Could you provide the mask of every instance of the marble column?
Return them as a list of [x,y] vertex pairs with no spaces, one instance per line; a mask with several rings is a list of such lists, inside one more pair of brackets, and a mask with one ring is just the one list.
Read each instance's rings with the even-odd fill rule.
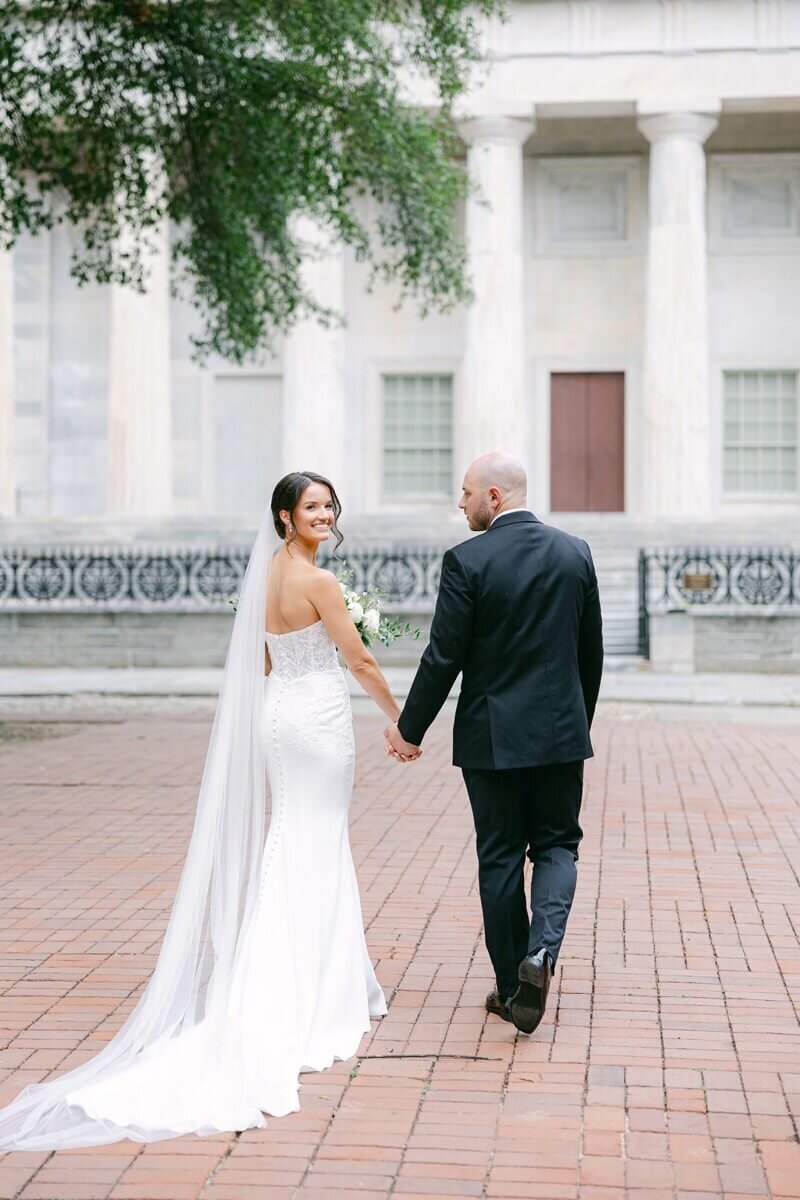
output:
[[[326,326],[311,317],[304,317],[290,331],[284,343],[282,403],[282,465],[285,472],[307,469],[327,475],[339,489],[343,486],[345,425],[344,330],[340,324]],[[323,306],[339,314],[344,310],[344,262],[342,246],[309,217],[299,217],[295,223],[295,236],[308,249],[301,269],[304,287]]]
[[13,515],[16,509],[16,483],[14,439],[13,309],[13,260],[11,251],[0,248],[0,515]]
[[118,515],[164,515],[170,512],[172,503],[169,313],[169,251],[167,226],[165,221],[146,253],[147,290],[143,293],[115,284],[111,287],[109,405],[109,512]]
[[475,298],[466,313],[463,370],[458,396],[456,462],[458,480],[471,459],[492,450],[511,452],[527,459],[527,406],[524,304],[524,266],[522,224],[523,178],[522,146],[535,129],[534,119],[512,116],[475,116],[459,122],[459,130],[468,147],[468,169],[477,187],[466,203],[466,230],[469,270]]
[[712,511],[712,432],[708,377],[706,249],[706,165],[704,143],[716,126],[717,118],[706,114],[677,112],[641,117],[637,125],[650,143],[648,251],[645,324],[643,422],[644,442],[642,508],[648,516],[704,516]]

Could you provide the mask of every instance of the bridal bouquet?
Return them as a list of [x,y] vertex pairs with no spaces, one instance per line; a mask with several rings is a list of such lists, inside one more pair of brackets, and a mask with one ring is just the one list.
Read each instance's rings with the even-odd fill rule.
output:
[[372,593],[367,592],[357,593],[351,586],[353,572],[341,567],[336,576],[344,598],[347,609],[363,642],[367,647],[375,638],[387,646],[399,637],[408,636],[416,640],[421,636],[421,630],[395,617],[381,616],[379,597],[383,594],[382,589]]

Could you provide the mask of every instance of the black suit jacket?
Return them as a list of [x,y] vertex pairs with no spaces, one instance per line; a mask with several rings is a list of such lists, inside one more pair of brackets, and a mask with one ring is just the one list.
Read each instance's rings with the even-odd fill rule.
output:
[[454,728],[453,763],[464,768],[503,769],[577,761],[593,755],[589,733],[600,684],[603,656],[601,616],[596,574],[587,543],[541,522],[528,511],[499,516],[486,532],[445,552],[438,597],[429,640],[399,721],[401,735],[417,746],[443,704],[459,672],[463,675]]

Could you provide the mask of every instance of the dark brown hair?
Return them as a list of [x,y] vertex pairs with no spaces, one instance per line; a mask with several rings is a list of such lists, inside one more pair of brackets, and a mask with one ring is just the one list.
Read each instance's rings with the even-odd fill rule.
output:
[[335,489],[330,480],[314,471],[303,471],[299,472],[291,472],[278,481],[273,492],[271,502],[271,511],[276,532],[281,539],[286,540],[286,528],[280,516],[280,511],[289,511],[291,518],[303,494],[310,484],[315,483],[327,487],[331,493],[334,517],[332,531],[336,539],[334,554],[341,544],[343,536],[338,527],[338,519],[342,511],[342,507]]

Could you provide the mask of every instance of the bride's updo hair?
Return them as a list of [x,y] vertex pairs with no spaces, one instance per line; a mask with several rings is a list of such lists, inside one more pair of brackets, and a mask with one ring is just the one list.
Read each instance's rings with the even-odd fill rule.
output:
[[300,472],[291,472],[278,481],[273,492],[271,502],[271,511],[276,532],[281,539],[286,541],[286,528],[280,516],[281,511],[288,511],[293,519],[294,511],[303,494],[310,484],[315,483],[327,487],[331,494],[334,518],[332,530],[336,540],[335,552],[341,544],[343,536],[338,527],[338,519],[342,511],[342,507],[334,486],[329,479],[313,471],[302,471]]

